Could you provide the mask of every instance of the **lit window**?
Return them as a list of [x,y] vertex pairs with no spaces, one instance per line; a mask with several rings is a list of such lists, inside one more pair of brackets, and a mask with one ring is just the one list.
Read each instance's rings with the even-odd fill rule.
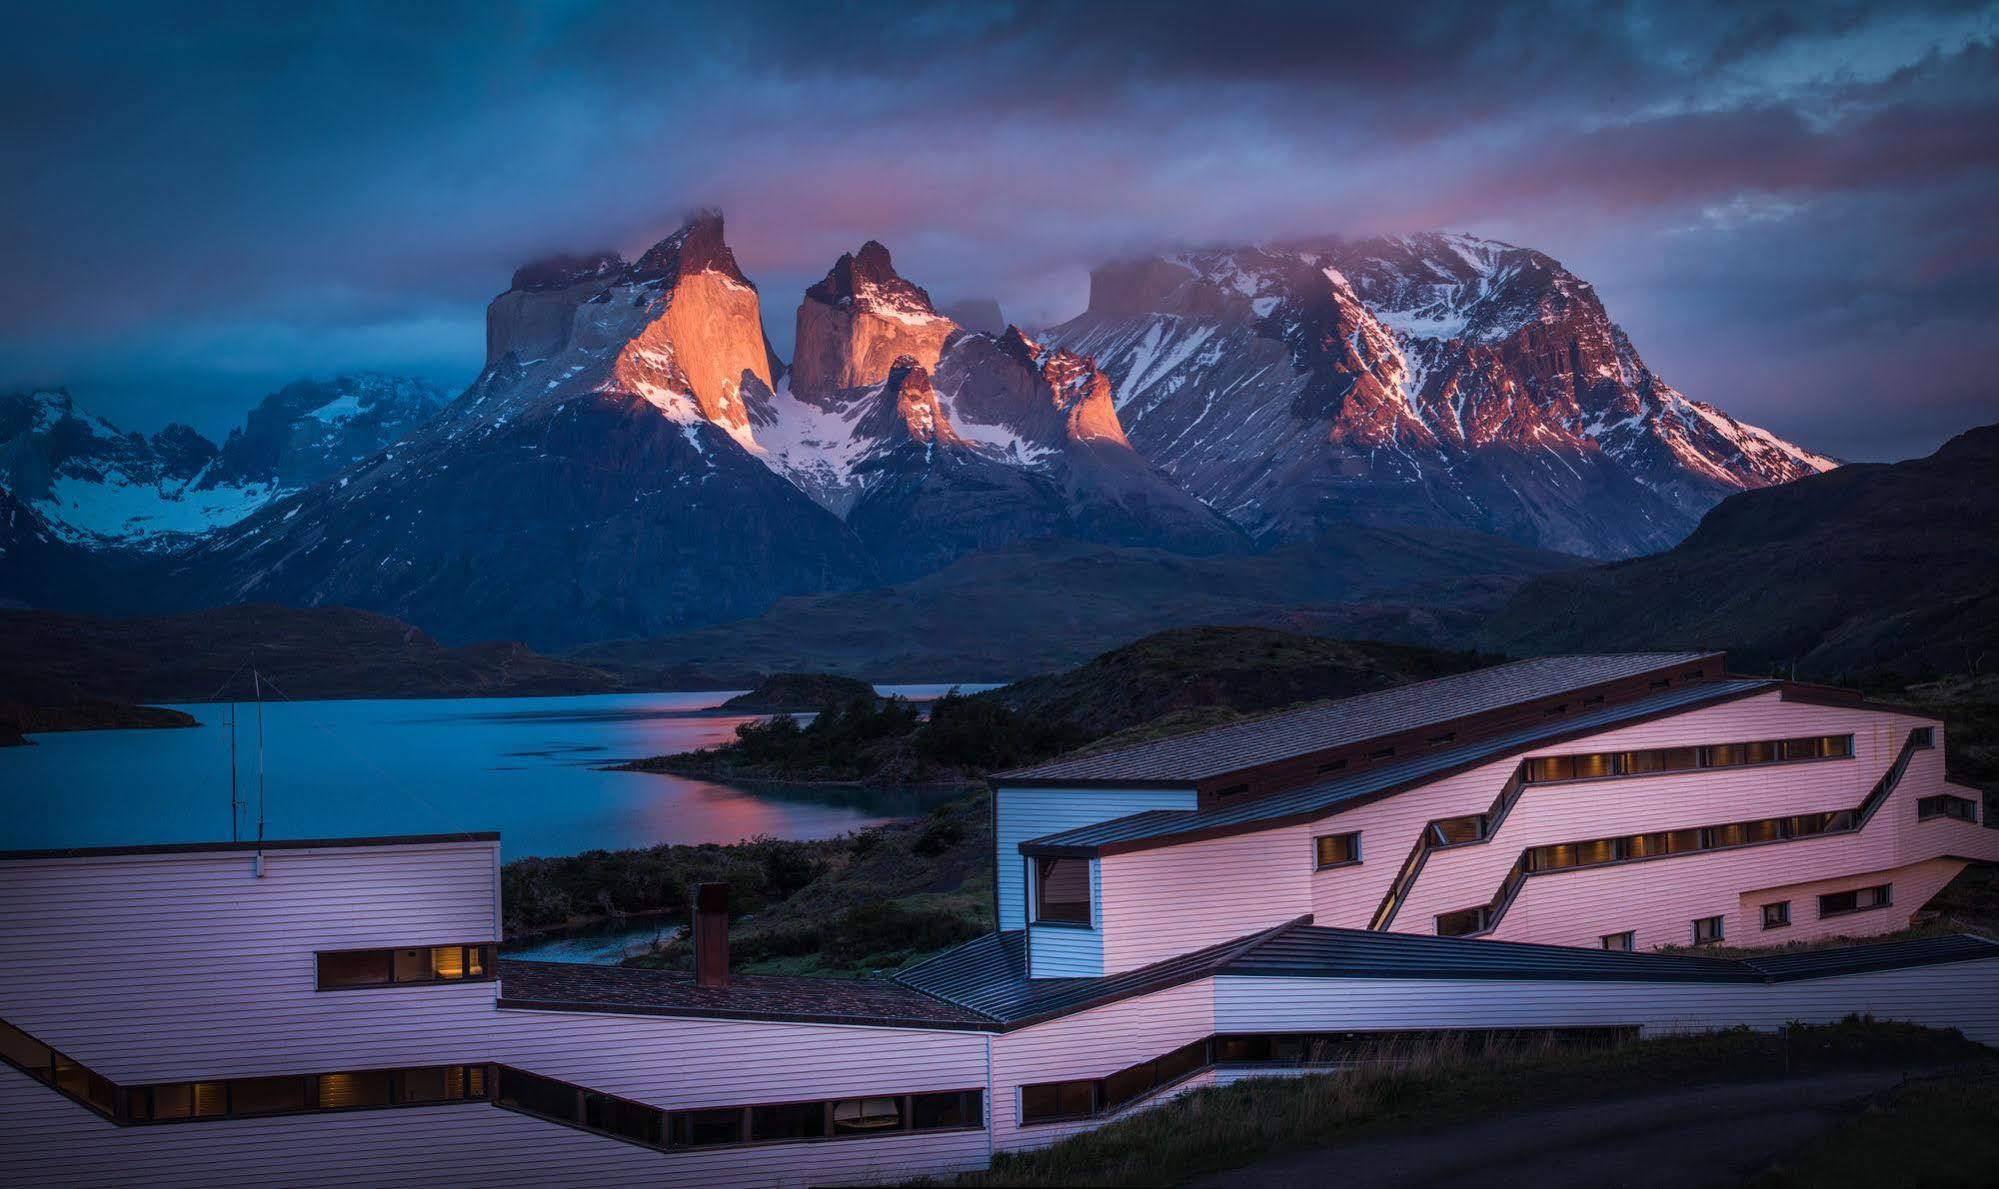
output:
[[349,951],[328,951],[317,954],[317,987],[321,990],[490,979],[492,967],[492,945],[477,944]]
[[1357,864],[1361,861],[1361,835],[1357,832],[1317,837],[1315,841],[1316,864],[1319,869]]

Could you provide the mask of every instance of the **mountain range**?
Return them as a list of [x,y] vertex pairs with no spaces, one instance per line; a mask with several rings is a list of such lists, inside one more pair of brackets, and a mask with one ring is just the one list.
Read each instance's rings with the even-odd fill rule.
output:
[[[794,359],[780,361],[765,336],[761,292],[738,265],[717,212],[702,212],[632,262],[607,251],[527,264],[488,308],[485,367],[469,389],[433,414],[416,390],[277,393],[219,448],[177,426],[146,440],[80,416],[56,393],[17,398],[0,426],[0,475],[21,513],[11,556],[152,553],[150,580],[88,609],[173,609],[247,602],[352,606],[396,616],[454,642],[505,637],[544,647],[680,633],[760,615],[777,603],[921,582],[969,561],[1055,541],[1107,552],[1106,575],[1145,561],[1159,579],[1203,558],[1212,574],[1253,575],[1269,551],[1327,549],[1350,567],[1320,593],[1279,582],[1264,605],[1334,604],[1382,559],[1327,545],[1366,528],[1375,549],[1452,558],[1423,582],[1549,570],[1562,554],[1611,559],[1672,546],[1723,496],[1816,474],[1836,464],[1678,393],[1648,369],[1587,284],[1541,253],[1462,235],[1311,241],[1125,261],[1097,269],[1083,315],[1034,332],[1006,324],[990,302],[939,309],[874,241],[840,258],[797,304]],[[1483,541],[1434,552],[1410,531]],[[0,596],[33,600],[32,583],[8,579]]]

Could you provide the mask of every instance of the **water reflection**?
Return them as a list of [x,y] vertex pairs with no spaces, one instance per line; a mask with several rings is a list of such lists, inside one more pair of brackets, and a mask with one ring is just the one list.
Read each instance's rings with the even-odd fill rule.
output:
[[[654,774],[605,771],[609,762],[726,743],[746,717],[711,713],[728,693],[703,692],[551,698],[265,703],[267,837],[296,838],[501,831],[506,858],[678,842],[731,842],[762,833],[791,838],[825,837],[921,812],[956,794],[950,791],[788,786],[748,788]],[[237,734],[238,784],[250,806],[233,824],[229,810],[229,736],[221,706],[181,706],[203,723],[192,729],[44,734],[30,747],[0,749],[0,849],[213,841],[255,832],[256,762],[248,711]],[[914,697],[934,697],[950,686],[882,687]]]

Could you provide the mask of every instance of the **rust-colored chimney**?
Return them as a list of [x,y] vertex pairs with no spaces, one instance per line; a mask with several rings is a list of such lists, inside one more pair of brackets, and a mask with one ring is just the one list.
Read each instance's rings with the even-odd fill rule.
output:
[[724,987],[729,981],[728,912],[728,884],[715,882],[695,886],[692,940],[694,951],[696,985],[710,987]]

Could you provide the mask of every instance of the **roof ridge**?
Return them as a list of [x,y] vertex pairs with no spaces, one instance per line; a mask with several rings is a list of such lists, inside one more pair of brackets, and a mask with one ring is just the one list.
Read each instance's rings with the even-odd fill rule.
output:
[[[1484,676],[1552,661],[1671,658],[1680,663],[1726,654],[1722,650],[1688,650],[1557,654],[1522,658],[1337,697],[1311,699],[1254,713],[1226,722],[1174,735],[1137,741],[1093,753],[1083,749],[1034,764],[1009,769],[992,774],[992,779],[1025,776],[1055,765],[1086,759],[1096,761],[1107,760],[1164,744],[1183,744],[1190,740],[1226,733],[1321,709],[1389,695],[1402,695],[1442,683]],[[1604,682],[1600,680],[1568,687],[1577,689]]]

